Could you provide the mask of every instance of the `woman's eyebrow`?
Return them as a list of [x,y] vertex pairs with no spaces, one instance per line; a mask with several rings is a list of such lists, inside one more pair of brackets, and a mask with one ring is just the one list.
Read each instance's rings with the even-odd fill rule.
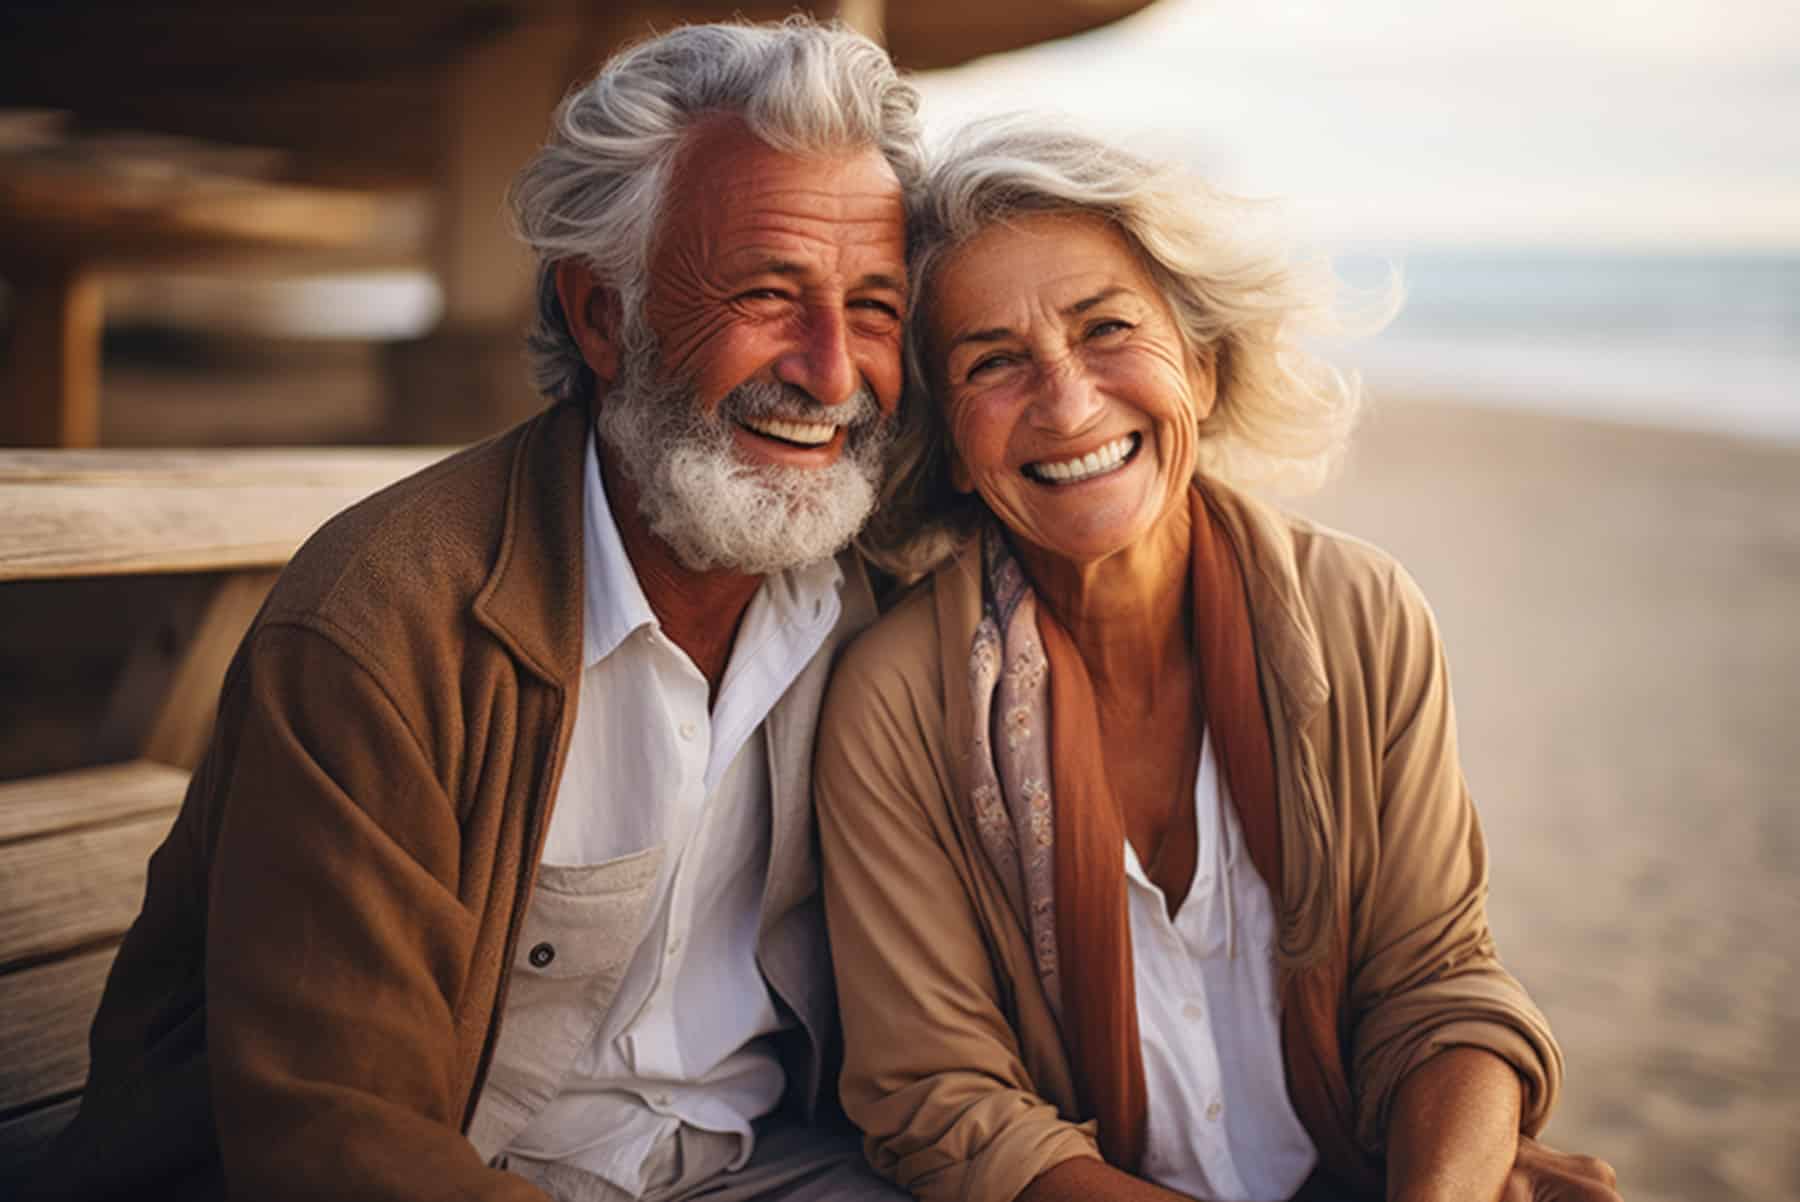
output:
[[1064,316],[1076,316],[1122,293],[1127,293],[1131,290],[1122,285],[1113,285],[1087,297],[1077,300],[1061,311]]
[[993,343],[1016,337],[1015,331],[1007,327],[991,327],[962,334],[953,339],[946,350],[946,354],[953,352],[966,343]]

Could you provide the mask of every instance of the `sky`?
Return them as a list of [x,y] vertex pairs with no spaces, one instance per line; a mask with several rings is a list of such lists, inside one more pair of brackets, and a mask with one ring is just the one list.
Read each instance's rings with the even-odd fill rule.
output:
[[1283,198],[1300,231],[1331,245],[1483,244],[1696,251],[1800,251],[1800,5],[1790,0],[1515,0],[1485,5],[1419,0],[1234,0],[1160,0],[1142,14],[1093,33],[923,77],[928,121],[936,129],[999,107],[1053,108],[1152,153],[1180,159],[1232,192]]

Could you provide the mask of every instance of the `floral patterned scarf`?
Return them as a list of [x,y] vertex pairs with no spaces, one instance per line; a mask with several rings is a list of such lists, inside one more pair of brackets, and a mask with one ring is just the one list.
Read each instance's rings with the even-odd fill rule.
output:
[[[971,641],[968,678],[973,717],[969,802],[982,848],[1030,938],[1041,985],[1060,1024],[1084,1107],[1098,1120],[1101,1149],[1109,1163],[1135,1173],[1143,1156],[1148,1105],[1140,1050],[1124,868],[1125,824],[1107,777],[1091,680],[1070,635],[1036,597],[997,523],[990,520],[981,537],[983,614]],[[1258,675],[1244,574],[1228,537],[1197,487],[1190,493],[1195,611],[1192,616],[1202,704],[1253,864],[1280,898],[1282,853],[1273,751]],[[1284,1046],[1291,1097],[1327,1162],[1360,1169],[1361,1158],[1348,1134],[1349,1099],[1341,1057],[1337,1010],[1342,963],[1298,975],[1284,988]]]

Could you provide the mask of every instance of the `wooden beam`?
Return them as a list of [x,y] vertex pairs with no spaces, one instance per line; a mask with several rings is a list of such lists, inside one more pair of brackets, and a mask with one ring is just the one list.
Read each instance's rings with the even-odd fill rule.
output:
[[226,668],[277,577],[274,571],[233,573],[223,578],[208,604],[197,631],[183,655],[143,744],[142,755],[149,760],[190,771],[197,767],[209,740]]
[[261,258],[282,251],[377,257],[393,262],[418,262],[423,252],[430,203],[416,190],[402,188],[373,190],[309,187],[187,169],[177,160],[146,159],[137,171],[100,161],[38,161],[28,156],[9,160],[0,181],[0,263],[20,264],[29,284],[29,266],[47,260],[121,269],[245,257]]
[[189,777],[187,772],[145,759],[0,783],[0,846],[157,815],[166,821],[181,804]]
[[0,1011],[8,1017],[0,1029],[0,1112],[13,1111],[82,1089],[88,1070],[87,1036],[115,950],[110,948],[0,976]]
[[71,266],[39,266],[6,275],[12,292],[10,334],[0,375],[0,446],[91,447],[98,441],[100,340],[103,322],[103,294],[96,276]]
[[0,877],[8,886],[0,896],[0,963],[49,958],[119,938],[137,916],[143,900],[148,858],[166,835],[175,817],[171,810],[113,824],[0,846]]
[[228,570],[279,566],[329,517],[380,488],[445,456],[447,448],[181,451],[0,452],[0,581],[130,573]]

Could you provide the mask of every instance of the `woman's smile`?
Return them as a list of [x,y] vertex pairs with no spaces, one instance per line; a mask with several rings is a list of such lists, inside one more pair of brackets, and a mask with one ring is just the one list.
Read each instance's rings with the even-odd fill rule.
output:
[[1093,451],[1059,460],[1047,460],[1025,464],[1024,473],[1036,482],[1053,487],[1066,487],[1106,477],[1118,472],[1135,460],[1142,441],[1142,435],[1134,433],[1113,440]]

